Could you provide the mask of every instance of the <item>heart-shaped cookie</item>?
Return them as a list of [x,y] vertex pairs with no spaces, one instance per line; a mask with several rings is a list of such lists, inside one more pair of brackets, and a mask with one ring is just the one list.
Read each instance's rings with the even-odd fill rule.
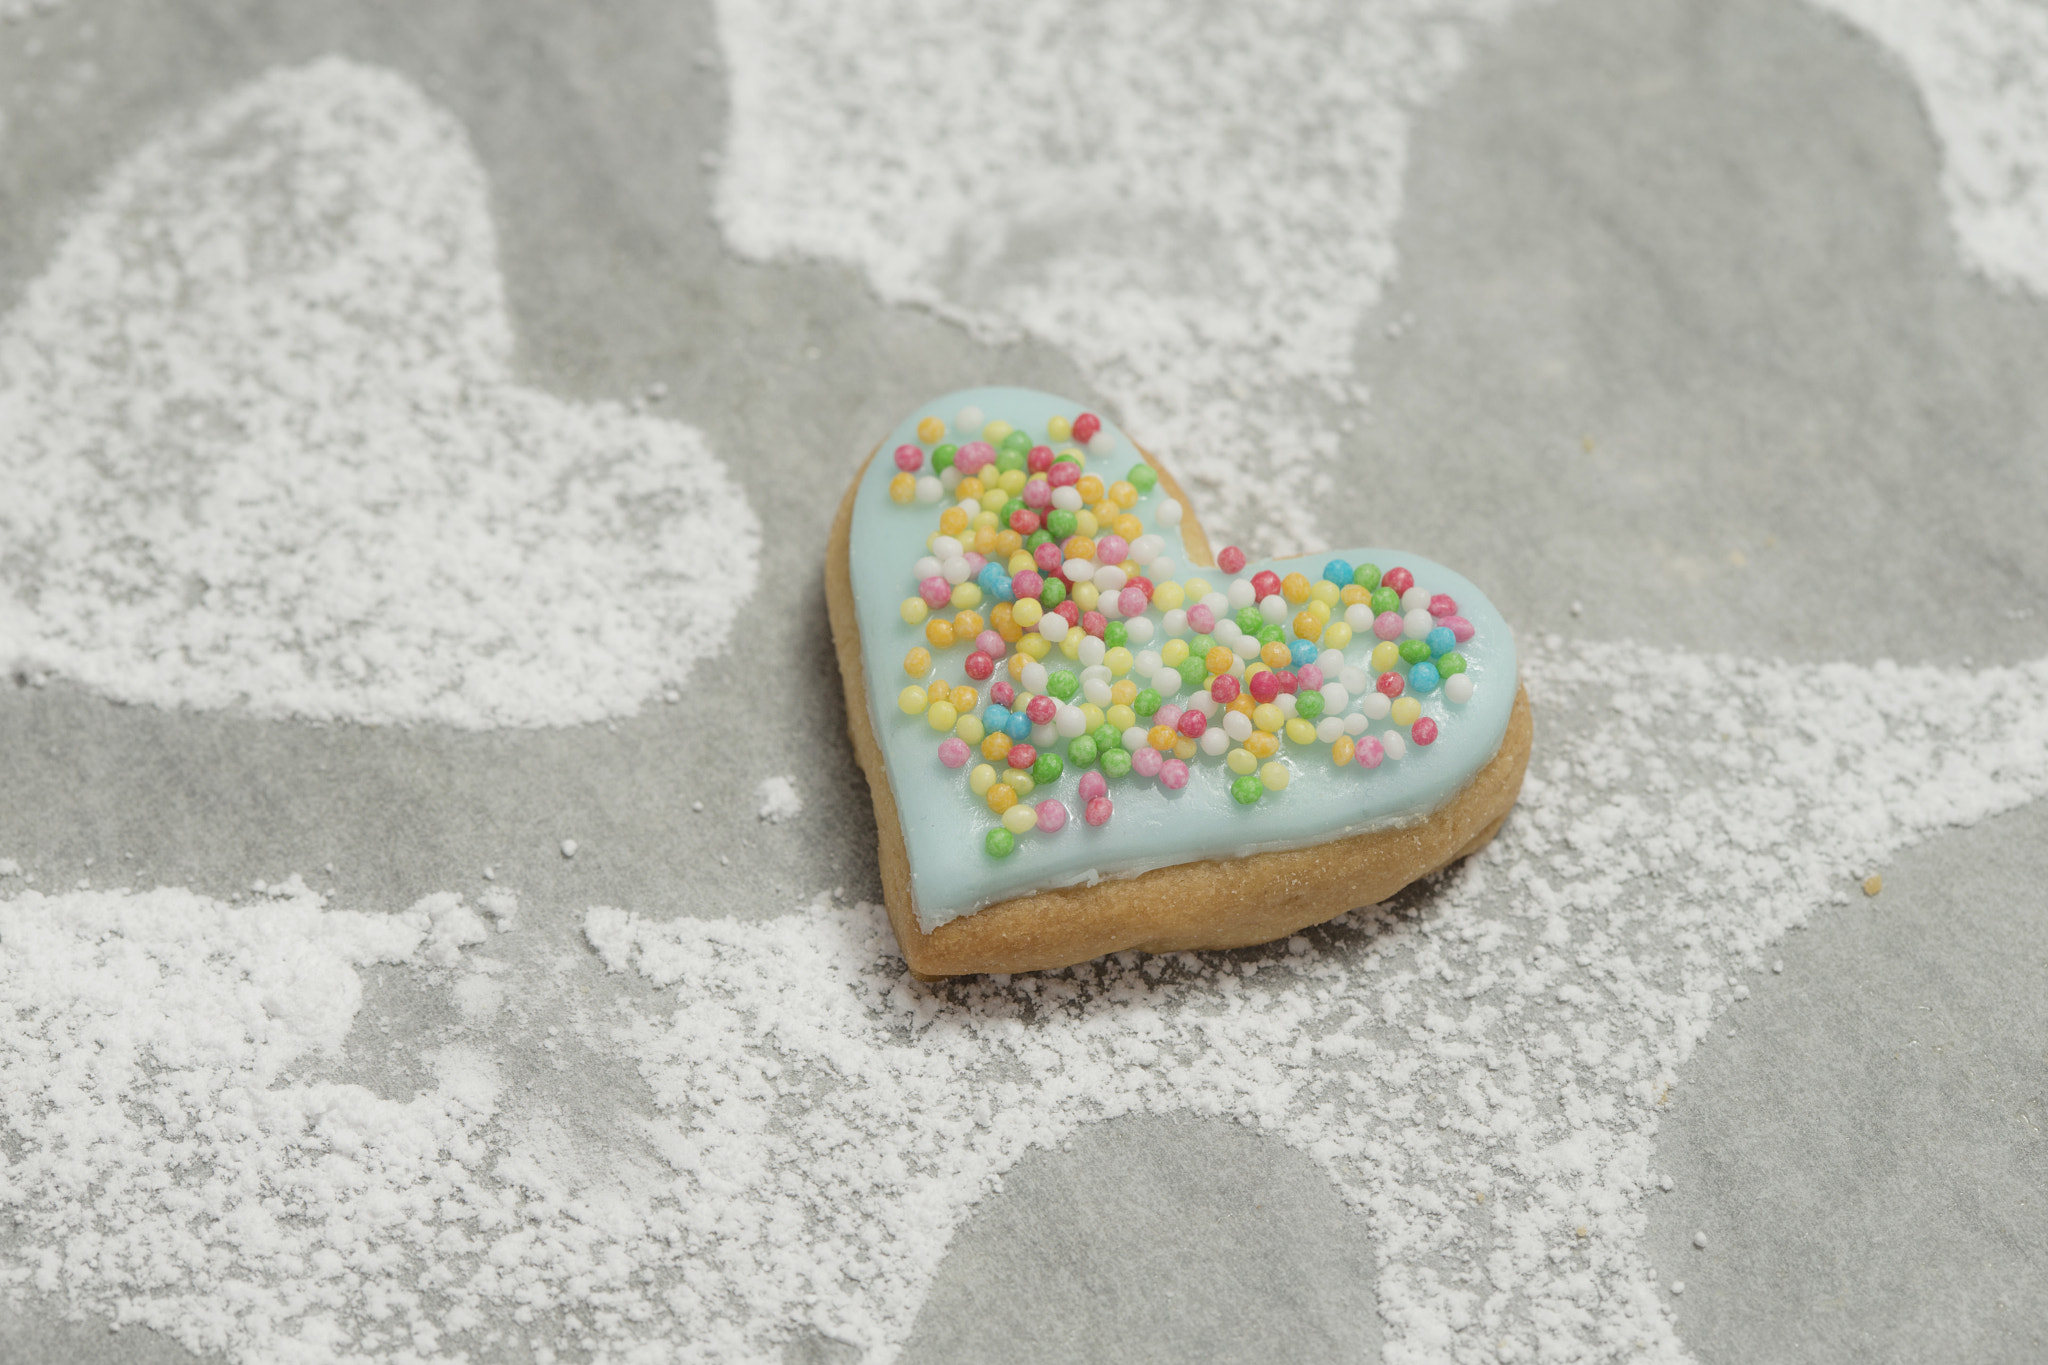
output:
[[875,800],[886,901],[908,965],[921,976],[1048,969],[1116,951],[1237,947],[1270,940],[1384,897],[1486,843],[1517,798],[1533,732],[1511,633],[1489,601],[1461,575],[1414,554],[1369,548],[1252,563],[1232,547],[1215,555],[1173,477],[1114,426],[1051,394],[987,387],[944,396],[905,419],[863,467],[843,501],[828,548],[828,597],[853,736]]

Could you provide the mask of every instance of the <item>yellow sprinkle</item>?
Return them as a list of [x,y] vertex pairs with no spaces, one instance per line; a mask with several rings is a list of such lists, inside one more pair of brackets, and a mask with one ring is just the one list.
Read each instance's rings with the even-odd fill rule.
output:
[[1277,792],[1284,790],[1288,785],[1291,778],[1291,771],[1286,764],[1279,762],[1268,762],[1259,769],[1260,780],[1267,790]]
[[1402,696],[1393,701],[1390,712],[1391,718],[1394,724],[1404,726],[1410,725],[1421,715],[1421,703],[1411,696]]
[[1882,890],[1883,885],[1882,876],[1873,873],[1862,882],[1862,890],[1867,897],[1876,897]]
[[1022,835],[1036,826],[1036,814],[1033,809],[1019,802],[1002,814],[1002,825],[1012,833]]
[[1288,720],[1284,728],[1287,739],[1292,743],[1304,745],[1314,742],[1316,737],[1314,724],[1305,718],[1296,717]]
[[977,796],[985,796],[995,783],[997,775],[994,767],[988,763],[980,763],[972,769],[969,780],[970,790]]
[[1247,748],[1239,747],[1229,751],[1225,762],[1235,774],[1246,775],[1255,772],[1258,766],[1258,759]]
[[938,443],[946,432],[946,423],[936,416],[927,416],[919,422],[916,431],[919,440],[928,445]]

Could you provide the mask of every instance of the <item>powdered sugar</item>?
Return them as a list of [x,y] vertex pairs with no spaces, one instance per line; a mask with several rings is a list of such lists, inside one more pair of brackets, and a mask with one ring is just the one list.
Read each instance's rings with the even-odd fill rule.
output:
[[331,59],[265,76],[146,145],[112,172],[0,335],[0,646],[0,659],[67,675],[119,699],[168,706],[245,706],[260,714],[481,726],[569,724],[633,712],[718,649],[755,579],[759,523],[697,431],[608,404],[571,405],[512,382],[510,331],[483,178],[460,127],[395,75]]
[[1942,188],[1965,261],[1996,282],[2048,294],[2048,11],[2022,0],[1964,0],[1960,3],[1926,4],[1911,0],[1814,0],[1871,34],[1897,56],[1916,83],[1942,148]]
[[750,257],[805,255],[851,262],[886,301],[922,305],[993,335],[1022,330],[1058,345],[1136,429],[1209,493],[1203,508],[1226,539],[1257,549],[1314,537],[1301,512],[1339,435],[1322,416],[1359,395],[1352,365],[1353,330],[1392,272],[1411,109],[1445,87],[1465,59],[1465,28],[1505,17],[1510,0],[1404,0],[1367,7],[1317,0],[1225,9],[1170,3],[908,8],[883,1],[780,0],[718,7],[732,103],[716,207],[727,241]]
[[757,814],[759,819],[773,823],[781,823],[802,813],[803,805],[792,778],[785,776],[766,778],[757,789]]
[[[1025,1150],[1119,1113],[1182,1111],[1233,1118],[1307,1151],[1363,1215],[1383,1259],[1378,1294],[1393,1362],[1492,1356],[1683,1359],[1641,1244],[1660,1101],[1691,1050],[1776,940],[1905,843],[2048,792],[2048,662],[1986,672],[1838,665],[1808,670],[1610,645],[1595,679],[1556,640],[1529,652],[1543,735],[1524,801],[1495,844],[1426,893],[1262,951],[1169,959],[1126,957],[1062,973],[924,989],[904,977],[881,912],[819,903],[774,921],[658,921],[593,909],[583,931],[613,976],[588,996],[574,961],[513,967],[480,959],[485,917],[450,895],[387,918],[328,909],[293,882],[260,908],[231,908],[184,893],[21,895],[0,919],[0,997],[19,1026],[0,1039],[17,1160],[7,1189],[22,1230],[5,1259],[14,1280],[243,1360],[272,1359],[294,1341],[314,1360],[377,1354],[406,1339],[443,1353],[524,1337],[528,1311],[561,1317],[529,1340],[625,1355],[638,1346],[681,1360],[774,1360],[789,1332],[814,1329],[884,1361],[906,1337],[955,1226]],[[380,961],[445,982],[474,1032],[433,1051],[434,1088],[402,1104],[318,1075],[318,1063],[359,1046],[360,970]],[[579,1072],[630,1065],[641,1084],[591,1087],[566,1111],[499,1079],[567,1046]],[[512,1003],[539,999],[577,1021],[572,1037],[504,1027]]]

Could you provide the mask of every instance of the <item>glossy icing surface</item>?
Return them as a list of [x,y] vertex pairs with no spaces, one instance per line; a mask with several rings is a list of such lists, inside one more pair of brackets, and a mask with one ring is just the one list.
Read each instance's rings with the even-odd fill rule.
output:
[[[1081,406],[1045,393],[1013,388],[979,388],[946,395],[920,406],[892,431],[862,476],[851,524],[850,555],[871,721],[884,753],[909,855],[914,904],[925,931],[988,904],[1037,890],[1132,875],[1161,866],[1299,846],[1419,819],[1449,800],[1499,750],[1517,688],[1513,635],[1488,599],[1463,576],[1420,555],[1378,548],[1334,549],[1307,556],[1250,562],[1236,575],[1190,564],[1179,528],[1156,524],[1155,511],[1169,496],[1163,485],[1142,496],[1135,510],[1165,543],[1174,579],[1203,578],[1219,591],[1264,569],[1318,578],[1330,559],[1410,569],[1419,588],[1452,596],[1474,634],[1459,646],[1474,686],[1468,702],[1450,703],[1441,688],[1423,699],[1423,714],[1438,722],[1438,738],[1374,769],[1332,763],[1329,743],[1283,744],[1280,758],[1293,770],[1289,786],[1246,807],[1230,796],[1232,773],[1220,757],[1196,756],[1185,788],[1172,792],[1134,772],[1108,781],[1114,816],[1098,828],[1082,821],[1076,764],[1026,800],[1059,799],[1073,816],[1058,833],[1026,833],[1007,858],[992,857],[983,840],[1001,821],[968,786],[973,764],[950,769],[937,757],[942,734],[894,705],[900,687],[935,676],[976,687],[985,708],[990,685],[971,683],[961,665],[972,645],[933,651],[936,666],[920,680],[905,675],[904,656],[926,642],[922,627],[902,620],[898,605],[918,590],[914,569],[951,498],[898,505],[888,495],[894,449],[916,443],[919,420],[934,416],[950,424],[968,406],[1012,424],[1043,443],[1048,419],[1079,415]],[[1088,470],[1115,479],[1143,458],[1124,433],[1104,419],[1114,449],[1089,456]],[[1365,731],[1376,736],[1407,729],[1381,718]],[[1361,668],[1370,634],[1344,652]],[[1055,649],[1045,664],[1081,671]],[[1170,700],[1185,704],[1193,693],[1185,687]]]

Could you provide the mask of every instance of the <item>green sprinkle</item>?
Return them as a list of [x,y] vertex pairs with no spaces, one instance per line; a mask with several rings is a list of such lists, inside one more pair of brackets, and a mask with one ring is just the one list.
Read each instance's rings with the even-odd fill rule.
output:
[[1140,494],[1148,493],[1155,487],[1158,481],[1157,473],[1148,463],[1141,461],[1132,466],[1125,477]]
[[1379,587],[1373,591],[1371,599],[1371,608],[1376,616],[1390,612],[1399,612],[1400,595],[1389,587]]
[[1001,472],[1020,471],[1026,469],[1028,461],[1025,454],[1005,449],[998,455],[996,463],[997,469]]
[[1038,598],[1047,610],[1056,607],[1066,600],[1067,594],[1064,585],[1057,579],[1046,578]]
[[1024,548],[1028,551],[1035,551],[1039,546],[1050,542],[1053,538],[1050,532],[1041,529],[1031,533],[1024,541]]
[[1004,858],[1011,854],[1015,846],[1015,837],[1007,828],[999,826],[987,832],[984,842],[985,850],[991,857]]
[[1001,439],[1000,450],[1004,453],[1013,453],[1027,457],[1033,443],[1030,437],[1021,430],[1014,430]]
[[1232,796],[1239,804],[1248,806],[1257,803],[1264,791],[1264,787],[1259,777],[1255,773],[1238,776],[1231,784],[1230,791]]
[[1139,692],[1132,704],[1134,712],[1141,717],[1149,717],[1156,713],[1163,703],[1162,697],[1155,689],[1147,688]]
[[1325,704],[1324,699],[1319,691],[1304,688],[1296,697],[1296,714],[1302,718],[1314,721],[1323,711]]
[[1111,777],[1121,778],[1130,772],[1132,764],[1130,755],[1120,747],[1103,751],[1100,756],[1101,767],[1106,774]]
[[1094,764],[1098,756],[1098,745],[1092,737],[1084,734],[1073,739],[1068,746],[1068,760],[1076,766],[1085,768]]
[[1105,721],[1093,731],[1091,735],[1099,755],[1104,756],[1120,748],[1120,731],[1113,725]]
[[1381,572],[1378,566],[1370,563],[1362,563],[1356,567],[1353,573],[1353,583],[1371,592],[1379,587]]
[[1065,669],[1048,673],[1046,684],[1046,694],[1064,702],[1071,698],[1079,688],[1079,683],[1075,674]]
[[1192,638],[1189,642],[1190,657],[1197,658],[1205,658],[1208,652],[1216,646],[1216,642],[1212,636],[1207,634],[1200,634]]
[[1084,461],[1072,451],[1068,451],[1056,456],[1055,463],[1065,463],[1072,464],[1078,467],[1083,467]]
[[955,463],[958,447],[950,442],[939,446],[933,451],[932,460],[934,471],[941,473]]
[[1106,647],[1112,648],[1125,646],[1128,641],[1128,630],[1126,624],[1120,620],[1106,621],[1103,638]]
[[1021,497],[1013,497],[1004,503],[999,513],[999,517],[1002,523],[1007,525],[1014,514],[1022,510],[1028,510],[1028,506]]
[[1201,656],[1192,654],[1178,666],[1177,670],[1184,686],[1192,688],[1200,687],[1209,676],[1204,660]]
[[1430,651],[1426,641],[1418,639],[1406,639],[1398,646],[1401,659],[1411,664],[1422,662],[1430,659]]
[[1241,633],[1256,638],[1266,624],[1260,611],[1254,606],[1247,606],[1237,611],[1233,618]]
[[1257,634],[1257,638],[1262,646],[1271,643],[1286,643],[1287,630],[1282,625],[1276,623],[1263,625]]
[[1031,774],[1035,784],[1044,785],[1054,782],[1061,776],[1064,770],[1063,762],[1057,754],[1049,751],[1040,752],[1032,767]]
[[1060,508],[1054,508],[1048,512],[1045,523],[1046,528],[1056,540],[1064,540],[1075,534],[1077,523],[1075,515],[1072,511]]
[[1461,654],[1454,651],[1445,653],[1435,661],[1440,676],[1446,677],[1465,672],[1467,668],[1467,660]]

